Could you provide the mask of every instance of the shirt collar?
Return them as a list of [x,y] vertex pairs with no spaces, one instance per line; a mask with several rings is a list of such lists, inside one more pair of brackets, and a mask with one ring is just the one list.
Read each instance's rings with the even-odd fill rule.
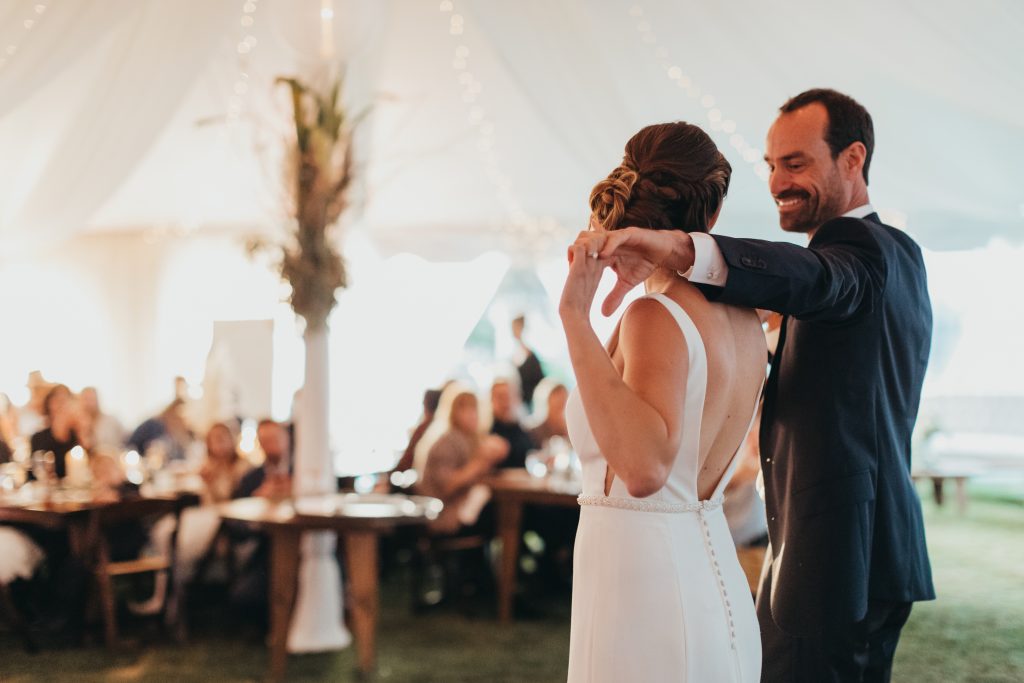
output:
[[851,217],[863,219],[875,212],[875,210],[870,203],[866,203],[843,214],[842,217]]

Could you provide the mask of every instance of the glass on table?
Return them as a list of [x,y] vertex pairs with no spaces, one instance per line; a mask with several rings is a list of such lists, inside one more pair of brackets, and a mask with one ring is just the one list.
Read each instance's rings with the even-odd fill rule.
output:
[[547,453],[542,450],[538,450],[534,449],[527,452],[525,459],[525,466],[530,475],[534,477],[541,478],[546,477],[548,473]]

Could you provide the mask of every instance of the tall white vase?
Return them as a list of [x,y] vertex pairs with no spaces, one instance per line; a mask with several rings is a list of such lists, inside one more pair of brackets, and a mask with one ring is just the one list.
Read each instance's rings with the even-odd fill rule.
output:
[[[351,636],[343,622],[341,579],[335,555],[336,537],[333,532],[307,532],[302,538],[297,598],[287,643],[288,651],[294,653],[315,652],[343,649],[351,643]],[[305,380],[296,414],[296,435],[293,491],[296,496],[332,493],[336,491],[336,481],[329,448],[329,384],[328,333],[326,329],[305,332]]]

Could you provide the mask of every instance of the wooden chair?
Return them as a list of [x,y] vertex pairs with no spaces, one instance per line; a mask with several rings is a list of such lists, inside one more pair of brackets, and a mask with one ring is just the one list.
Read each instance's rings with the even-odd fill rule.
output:
[[[171,499],[151,499],[141,498],[124,500],[101,509],[95,513],[94,526],[96,549],[94,568],[94,578],[96,582],[104,627],[104,637],[107,647],[113,649],[119,644],[116,606],[113,588],[113,578],[166,571],[168,591],[159,614],[162,621],[166,621],[169,604],[181,598],[174,592],[173,570],[177,544],[177,536],[182,506],[178,501]],[[114,525],[126,522],[160,517],[167,514],[174,514],[175,524],[171,536],[167,557],[146,557],[125,561],[111,561],[109,542],[103,531]]]
[[[412,606],[414,612],[421,612],[430,607],[440,603],[446,596],[460,597],[463,577],[459,563],[465,553],[478,550],[482,553],[490,540],[483,535],[470,535],[462,536],[433,534],[427,528],[421,529],[414,547],[412,573]],[[440,566],[442,573],[442,582],[441,593],[434,599],[425,599],[426,576],[431,567]]]

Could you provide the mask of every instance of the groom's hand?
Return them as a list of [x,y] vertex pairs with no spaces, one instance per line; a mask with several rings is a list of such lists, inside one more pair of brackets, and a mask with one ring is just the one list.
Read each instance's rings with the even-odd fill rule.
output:
[[591,231],[580,233],[575,244],[582,246],[585,253],[598,253],[601,260],[607,260],[618,277],[616,284],[603,302],[602,313],[608,317],[620,306],[626,294],[649,277],[658,266],[683,273],[692,267],[694,260],[694,249],[692,240],[688,234],[681,230],[657,230],[633,227],[609,231]]

